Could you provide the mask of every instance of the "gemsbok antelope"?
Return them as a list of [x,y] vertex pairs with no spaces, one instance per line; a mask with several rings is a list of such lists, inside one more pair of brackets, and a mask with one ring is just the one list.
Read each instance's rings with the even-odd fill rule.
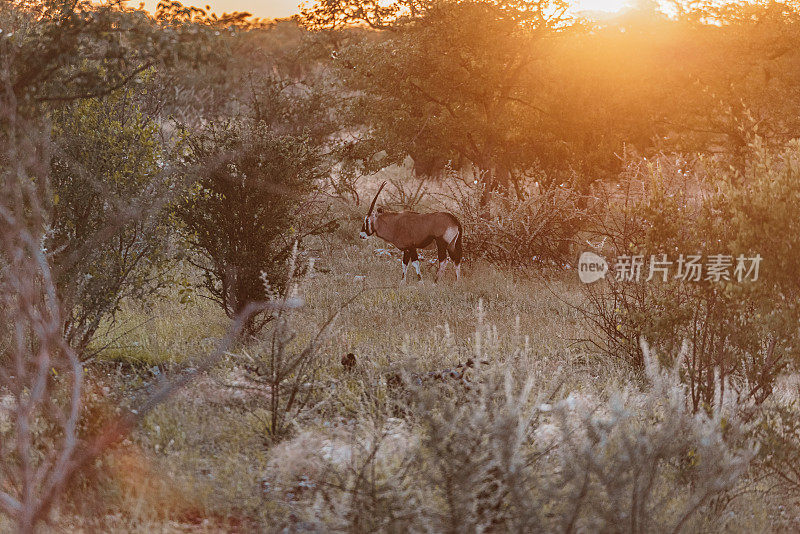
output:
[[435,242],[437,247],[438,265],[435,281],[438,282],[446,267],[448,255],[453,261],[455,266],[456,280],[460,279],[460,269],[462,257],[462,242],[463,232],[461,224],[455,216],[447,212],[419,213],[411,211],[395,212],[387,211],[381,207],[374,209],[378,196],[387,182],[383,182],[375,196],[364,220],[360,235],[364,239],[374,234],[403,251],[403,273],[401,281],[405,281],[409,262],[413,265],[420,281],[422,280],[417,249],[424,248]]

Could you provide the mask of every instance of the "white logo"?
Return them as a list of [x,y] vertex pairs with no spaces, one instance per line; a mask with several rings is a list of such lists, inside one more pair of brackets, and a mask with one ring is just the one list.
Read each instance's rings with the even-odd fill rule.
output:
[[579,259],[578,266],[578,272],[580,280],[584,283],[588,284],[604,278],[609,269],[608,263],[605,258],[592,252],[587,251],[582,253]]
[[[666,254],[650,255],[638,254],[636,255],[620,255],[615,258],[613,264],[613,273],[615,280],[623,282],[632,282],[660,280],[666,283],[669,279],[684,282],[710,282],[715,283],[758,282],[760,265],[763,259],[759,254],[749,257],[742,254],[735,256],[731,254],[713,254],[706,256],[699,254],[680,254],[676,260],[670,260]],[[588,284],[604,278],[610,269],[607,260],[596,253],[588,251],[581,253],[578,264],[578,273],[581,281]]]

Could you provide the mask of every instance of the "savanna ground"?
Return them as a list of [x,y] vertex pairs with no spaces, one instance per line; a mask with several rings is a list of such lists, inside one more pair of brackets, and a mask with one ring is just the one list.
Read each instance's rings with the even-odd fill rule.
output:
[[[332,393],[320,410],[298,422],[297,430],[330,435],[333,427],[340,434],[372,416],[379,417],[386,407],[364,405],[361,398],[365,389],[382,390],[394,364],[411,361],[421,372],[444,370],[474,357],[479,302],[496,338],[490,358],[506,358],[519,346],[528,347],[521,366],[543,377],[559,372],[566,378],[562,393],[601,394],[603,385],[632,379],[623,365],[591,355],[580,348],[580,316],[568,303],[580,297],[577,278],[572,270],[543,278],[510,275],[479,261],[465,263],[460,282],[456,283],[451,263],[441,283],[433,285],[435,250],[423,250],[422,284],[410,268],[407,284],[400,284],[401,253],[375,237],[363,242],[358,236],[362,217],[356,210],[337,234],[318,241],[304,253],[317,259],[315,276],[301,281],[298,288],[306,304],[291,319],[302,340],[340,309],[328,342],[321,349],[320,381]],[[120,530],[180,529],[272,528],[286,523],[286,512],[272,516],[271,509],[280,509],[281,496],[264,493],[264,483],[270,483],[269,469],[276,456],[254,411],[264,404],[263,391],[246,389],[249,384],[236,360],[230,358],[208,376],[203,377],[149,417],[143,429],[118,453],[124,466],[106,489],[118,495],[118,517],[116,524]],[[173,293],[147,309],[125,308],[114,331],[141,325],[123,335],[109,335],[115,342],[99,356],[108,370],[107,385],[115,390],[121,385],[131,394],[177,364],[187,364],[193,355],[201,354],[223,335],[229,321],[217,306],[199,297],[184,303]],[[349,351],[357,356],[356,370],[347,372],[340,360]],[[445,340],[445,327],[452,333],[452,344]],[[346,300],[360,293],[352,303],[343,307]]]
[[[291,327],[298,335],[290,345],[301,348],[335,314],[336,318],[319,349],[313,386],[321,392],[317,404],[297,415],[279,440],[269,437],[268,387],[255,382],[243,354],[258,354],[259,341],[253,338],[234,347],[214,369],[203,374],[152,413],[132,435],[101,459],[77,504],[57,513],[56,524],[74,531],[142,532],[359,531],[404,529],[392,524],[360,526],[343,502],[336,519],[320,505],[319,490],[331,465],[357,473],[365,457],[402,455],[420,441],[413,410],[391,386],[392,377],[406,369],[412,378],[454,368],[471,359],[482,362],[467,377],[471,388],[499,369],[545,392],[546,407],[561,401],[574,412],[605,413],[621,390],[629,401],[653,385],[623,358],[601,353],[587,340],[594,335],[578,308],[586,297],[572,265],[513,274],[479,259],[465,262],[462,279],[456,283],[451,263],[441,283],[433,284],[435,250],[423,250],[422,283],[409,267],[408,283],[399,283],[401,253],[374,236],[365,241],[358,237],[363,207],[340,206],[345,221],[335,234],[316,239],[301,254],[300,261],[315,258],[314,273],[298,278],[296,291],[305,304],[290,314]],[[91,366],[93,414],[104,414],[108,407],[124,406],[156,386],[162,378],[192,368],[193,359],[202,359],[223,336],[230,322],[217,305],[197,295],[173,290],[145,307],[126,305],[111,326],[96,341],[97,355]],[[746,479],[730,492],[734,497],[713,504],[711,515],[697,514],[687,525],[690,531],[793,532],[800,519],[798,505],[768,491],[769,483]],[[528,446],[547,450],[559,442],[544,413]],[[774,392],[783,401],[794,398],[796,388],[789,379]],[[682,494],[682,482],[667,475],[655,483]],[[355,368],[343,366],[342,357],[349,352],[356,356]],[[377,469],[399,468],[384,457]],[[438,391],[439,384],[418,383],[446,395],[454,390]],[[590,521],[578,530],[594,531]],[[260,339],[268,339],[269,325]]]
[[[793,2],[648,2],[606,18],[577,13],[565,0],[323,0],[290,20],[265,21],[240,12],[219,15],[170,0],[149,13],[120,1],[0,0],[0,531],[448,532],[792,532],[800,528],[800,411],[797,404],[800,361],[800,130],[798,81],[800,4]],[[400,284],[400,253],[377,238],[357,238],[368,205],[384,179],[390,181],[378,203],[392,209],[449,210],[463,222],[466,258],[460,282],[450,267],[435,286],[431,250],[424,251],[423,283]],[[615,259],[695,258],[762,261],[759,276],[674,278],[579,283],[575,260],[587,249]]]

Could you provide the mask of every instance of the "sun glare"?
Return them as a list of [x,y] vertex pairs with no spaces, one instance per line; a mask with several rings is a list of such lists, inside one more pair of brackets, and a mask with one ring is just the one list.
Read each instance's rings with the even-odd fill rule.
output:
[[[238,11],[240,12],[245,11],[250,13],[257,17],[266,18],[278,18],[289,17],[299,12],[298,5],[303,2],[300,0],[181,0],[184,5],[194,5],[198,7],[204,7],[209,4],[212,11],[218,14],[227,13]],[[140,1],[143,1],[146,9],[152,13],[154,13],[160,0],[132,0],[128,3],[132,6],[137,6]]]
[[[247,11],[258,17],[274,18],[279,17],[290,17],[299,11],[298,6],[302,0],[199,0],[194,2],[190,1],[184,1],[184,5],[196,5],[202,7],[210,4],[211,10],[218,13],[238,11]],[[573,13],[582,11],[612,13],[617,12],[631,5],[634,0],[571,0]],[[155,12],[159,0],[130,0],[129,4],[133,6],[138,5],[140,1],[144,2],[145,8],[151,12]]]
[[575,11],[597,11],[610,13],[619,11],[631,5],[631,0],[574,0],[572,4]]

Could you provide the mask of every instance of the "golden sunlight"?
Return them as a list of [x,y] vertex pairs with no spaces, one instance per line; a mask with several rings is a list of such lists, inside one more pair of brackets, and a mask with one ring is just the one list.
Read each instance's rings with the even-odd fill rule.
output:
[[[244,11],[252,13],[254,16],[264,18],[278,18],[289,17],[299,12],[298,4],[302,2],[298,0],[197,0],[195,1],[187,0],[181,2],[185,5],[195,5],[199,7],[204,7],[210,5],[211,10],[219,14],[237,11]],[[144,0],[145,9],[154,13],[159,0]],[[138,5],[138,0],[132,0],[129,5]]]
[[[218,13],[238,11],[247,11],[258,17],[271,18],[289,17],[299,12],[298,4],[302,3],[302,0],[199,0],[195,2],[189,1],[182,2],[186,5],[196,5],[201,8],[209,4],[212,10]],[[632,4],[634,0],[572,0],[573,11],[579,11],[613,13],[624,9]],[[154,13],[159,0],[143,0],[145,8]],[[131,0],[129,5],[138,5],[139,0]]]
[[606,12],[610,13],[619,11],[630,6],[632,2],[629,0],[575,0],[571,3],[575,11],[585,11],[594,12],[592,11]]

